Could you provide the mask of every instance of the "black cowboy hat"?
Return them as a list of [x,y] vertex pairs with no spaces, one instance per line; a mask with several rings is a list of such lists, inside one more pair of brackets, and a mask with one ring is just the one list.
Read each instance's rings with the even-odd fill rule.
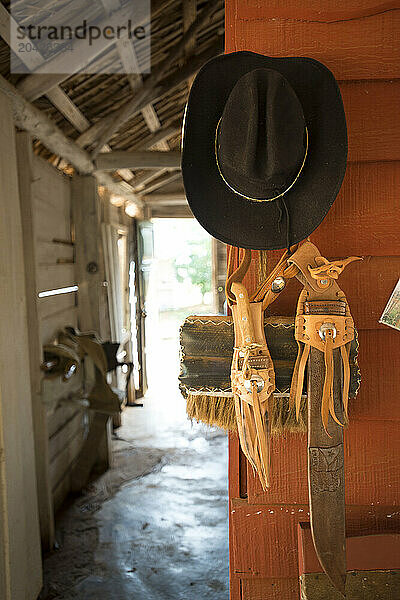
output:
[[346,168],[347,148],[346,121],[340,92],[333,74],[320,62],[306,57],[272,58],[249,52],[238,52],[216,57],[203,66],[192,85],[186,110],[183,135],[182,170],[187,199],[195,217],[211,235],[228,244],[251,249],[275,249],[287,247],[304,239],[321,223],[339,192]]

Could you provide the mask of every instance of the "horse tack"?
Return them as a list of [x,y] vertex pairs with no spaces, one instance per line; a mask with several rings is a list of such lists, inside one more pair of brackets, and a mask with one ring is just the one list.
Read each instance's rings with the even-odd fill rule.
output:
[[258,472],[262,486],[265,490],[270,484],[269,438],[270,436],[268,419],[263,418],[268,414],[268,405],[272,394],[275,388],[275,377],[273,365],[264,334],[262,302],[250,304],[246,289],[242,284],[234,283],[231,288],[237,300],[237,304],[232,307],[235,335],[235,342],[231,373],[232,390],[235,401],[235,412],[239,436],[243,451],[250,463]]
[[[258,474],[264,491],[269,487],[270,480],[269,441],[269,418],[275,385],[274,370],[262,324],[264,310],[286,288],[286,278],[296,277],[304,286],[298,300],[295,324],[295,336],[298,346],[298,354],[293,373],[289,402],[299,418],[305,368],[308,361],[308,467],[310,518],[314,543],[321,565],[335,587],[344,595],[346,576],[344,490],[343,428],[347,413],[350,374],[349,357],[350,345],[354,338],[354,324],[345,295],[336,283],[338,276],[349,263],[359,259],[352,257],[342,261],[330,262],[321,256],[317,248],[308,241],[291,253],[285,253],[271,274],[250,300],[246,289],[241,282],[250,264],[249,251],[246,252],[238,269],[228,275],[226,292],[233,314],[235,334],[235,346],[231,371],[232,390],[235,398],[235,411],[240,442],[243,452]],[[232,270],[231,255],[227,266]]]
[[226,294],[231,307],[234,322],[235,342],[231,371],[231,385],[235,403],[235,411],[238,434],[243,452],[258,474],[262,486],[265,491],[270,486],[270,421],[268,414],[275,388],[275,372],[264,331],[264,313],[266,308],[278,295],[284,286],[275,292],[271,292],[270,283],[283,270],[286,254],[279,262],[264,284],[254,293],[250,301],[246,288],[241,282],[251,262],[251,251],[246,250],[239,266],[233,273],[228,273],[232,268],[232,254],[229,255]]

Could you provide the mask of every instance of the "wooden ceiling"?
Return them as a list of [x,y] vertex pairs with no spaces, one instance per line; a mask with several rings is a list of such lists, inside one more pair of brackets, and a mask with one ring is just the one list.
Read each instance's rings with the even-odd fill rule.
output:
[[[111,60],[120,64],[121,73],[101,74],[48,75],[34,72],[40,65],[40,54],[24,58],[31,74],[23,75],[10,74],[10,24],[9,1],[0,5],[0,73],[25,100],[58,127],[67,140],[86,152],[97,172],[96,159],[106,172],[100,179],[104,182],[113,182],[140,206],[155,206],[157,197],[165,212],[169,197],[173,205],[182,204],[184,199],[177,153],[180,147],[182,116],[193,76],[206,60],[224,51],[224,0],[153,0],[151,15],[151,69],[149,74],[124,74],[126,66],[143,65],[149,58],[147,48],[135,40],[128,45],[119,42],[110,46],[93,59],[93,64],[99,68]],[[68,174],[80,170],[79,165],[54,152],[54,143],[48,143],[42,134],[40,139],[34,139],[35,152]],[[100,20],[132,0],[85,0],[87,13]],[[69,9],[70,0],[40,0],[40,6],[60,13],[60,22]],[[17,1],[13,6],[13,15],[19,18]],[[127,167],[117,168],[119,159]],[[162,156],[161,152],[174,154],[169,157]],[[16,23],[11,18],[11,27]],[[21,0],[22,11],[25,0]]]

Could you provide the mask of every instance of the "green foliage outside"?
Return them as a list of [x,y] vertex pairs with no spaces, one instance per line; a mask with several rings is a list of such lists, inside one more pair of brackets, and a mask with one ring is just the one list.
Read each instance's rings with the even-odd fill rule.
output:
[[202,238],[204,239],[191,241],[188,245],[188,256],[175,258],[175,266],[177,281],[182,282],[189,278],[192,284],[199,287],[203,296],[206,293],[211,291],[211,271],[212,267],[211,252],[211,246],[209,238]]

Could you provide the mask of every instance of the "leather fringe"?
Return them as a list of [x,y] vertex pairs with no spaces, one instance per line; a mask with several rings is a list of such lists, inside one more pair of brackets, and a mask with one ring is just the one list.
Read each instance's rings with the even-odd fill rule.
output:
[[[342,392],[344,416],[344,424],[337,418],[334,407],[333,384],[334,367],[333,354],[333,339],[328,335],[326,341],[324,354],[325,368],[325,375],[321,407],[321,416],[323,425],[325,432],[329,435],[327,428],[330,414],[335,422],[341,426],[345,426],[348,421],[348,406],[350,375],[349,353],[350,347],[350,343],[345,346],[340,347],[343,369],[343,383]],[[297,421],[299,419],[302,399],[301,396],[304,382],[305,370],[311,346],[298,341],[298,353],[293,373],[289,403],[291,411],[295,411]]]

